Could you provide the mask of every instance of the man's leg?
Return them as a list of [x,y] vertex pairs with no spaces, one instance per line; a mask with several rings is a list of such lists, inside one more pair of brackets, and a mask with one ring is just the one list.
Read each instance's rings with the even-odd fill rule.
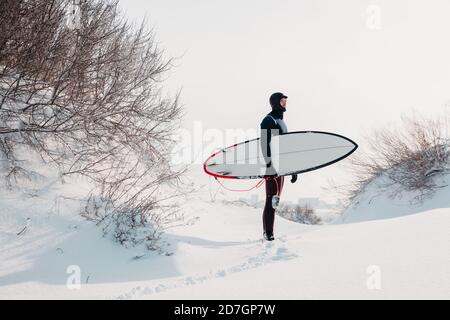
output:
[[264,232],[265,232],[269,235],[273,235],[273,230],[275,214],[275,210],[272,206],[272,197],[277,194],[277,182],[273,179],[267,179],[265,183],[266,191],[266,199],[263,214],[263,226]]
[[284,182],[285,178],[284,180],[284,176],[278,177],[279,179],[278,183],[279,185],[279,189],[280,187],[278,195],[281,197],[282,189],[283,191]]

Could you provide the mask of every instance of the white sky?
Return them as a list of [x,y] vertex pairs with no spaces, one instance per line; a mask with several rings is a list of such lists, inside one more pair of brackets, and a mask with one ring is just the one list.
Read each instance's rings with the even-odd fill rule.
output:
[[[185,108],[184,128],[192,129],[194,120],[201,121],[204,128],[225,129],[257,129],[261,120],[270,109],[267,99],[272,92],[281,91],[288,95],[288,112],[284,115],[290,131],[305,130],[329,131],[344,135],[363,145],[362,136],[375,128],[380,128],[398,120],[402,114],[407,114],[413,108],[426,114],[434,114],[450,103],[450,0],[340,0],[287,0],[283,1],[267,0],[252,1],[222,0],[122,0],[121,5],[131,20],[139,20],[146,16],[156,32],[157,40],[168,56],[180,57],[167,82],[168,90],[173,93],[182,88],[181,101]],[[303,175],[302,183],[284,188],[285,198],[295,199],[310,196],[328,196],[320,188],[326,184],[327,178],[346,179],[338,165]],[[369,28],[377,25],[375,13],[369,9],[373,5],[380,9],[379,29]]]

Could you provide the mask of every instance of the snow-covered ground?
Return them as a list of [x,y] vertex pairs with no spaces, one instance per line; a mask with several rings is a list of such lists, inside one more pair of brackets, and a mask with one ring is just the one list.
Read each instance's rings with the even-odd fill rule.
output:
[[[261,209],[224,203],[219,196],[214,202],[206,184],[183,204],[183,211],[193,224],[169,229],[166,234],[167,247],[164,254],[145,252],[139,248],[126,249],[102,236],[101,229],[77,215],[81,203],[70,196],[70,190],[78,190],[76,183],[61,184],[55,181],[47,181],[38,191],[9,191],[2,189],[0,197],[0,299],[52,299],[177,299],[339,299],[450,298],[450,212],[449,187],[440,189],[434,198],[426,201],[422,206],[409,204],[409,196],[394,200],[377,193],[377,188],[368,189],[357,206],[348,210],[340,220],[333,224],[316,226],[300,225],[277,216],[275,229],[276,241],[270,243],[261,241]],[[27,228],[21,235],[17,235],[27,224],[27,218],[31,218]],[[220,191],[226,199],[228,193]],[[81,287],[76,286],[78,279]]]

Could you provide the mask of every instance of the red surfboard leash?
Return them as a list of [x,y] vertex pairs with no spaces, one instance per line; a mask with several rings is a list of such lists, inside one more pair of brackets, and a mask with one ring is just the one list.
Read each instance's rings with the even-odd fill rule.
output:
[[278,184],[277,177],[273,178],[274,177],[267,177],[263,178],[254,186],[248,189],[231,189],[227,187],[220,181],[218,177],[214,177],[215,179],[223,189],[224,189],[231,192],[248,192],[257,189],[262,186],[263,183],[267,180],[274,179],[274,180],[276,184],[277,192],[278,197],[281,193],[282,188]]
[[219,177],[214,177],[217,182],[218,182],[221,187],[228,191],[235,192],[246,192],[259,188],[263,183],[266,179],[270,179],[268,178],[262,178],[256,185],[249,189],[239,189],[241,190],[235,189],[231,189],[225,186],[218,178]]

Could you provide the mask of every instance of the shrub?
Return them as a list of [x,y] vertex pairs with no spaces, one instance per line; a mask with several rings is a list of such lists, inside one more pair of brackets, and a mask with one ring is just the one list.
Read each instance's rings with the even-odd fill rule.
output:
[[[172,60],[164,58],[164,52],[156,44],[153,33],[144,22],[137,27],[127,22],[119,11],[117,1],[99,0],[77,2],[79,19],[74,23],[69,23],[74,1],[70,0],[1,0],[0,5],[0,115],[0,150],[7,183],[11,186],[32,170],[17,158],[18,147],[24,147],[39,154],[43,161],[57,166],[64,176],[79,175],[89,178],[96,187],[91,194],[101,199],[96,205],[106,205],[101,221],[111,218],[120,236],[116,237],[123,243],[130,227],[158,224],[162,228],[167,219],[157,219],[155,212],[165,212],[167,217],[173,209],[163,202],[178,195],[181,176],[185,168],[174,169],[169,162],[174,142],[173,135],[182,117],[177,94],[174,98],[164,97],[162,84],[165,74],[171,68]],[[87,216],[92,206],[87,205],[84,215]],[[91,212],[95,219],[97,212]]]
[[438,188],[443,187],[437,182],[436,177],[449,172],[450,149],[449,147],[450,137],[449,133],[450,123],[448,115],[443,115],[434,119],[425,117],[414,113],[413,116],[402,118],[401,126],[396,128],[388,128],[374,131],[367,139],[365,152],[361,152],[350,159],[349,169],[353,175],[353,183],[345,188],[346,199],[345,203],[349,205],[358,197],[373,180],[383,176],[383,179],[379,179],[379,186],[388,192],[389,196],[394,197],[407,191],[415,193],[414,201],[422,202],[426,198],[431,197]]
[[303,206],[299,205],[290,206],[292,205],[280,205],[276,210],[277,214],[289,220],[300,223],[312,225],[321,224],[322,220],[315,213],[314,209],[307,205]]

